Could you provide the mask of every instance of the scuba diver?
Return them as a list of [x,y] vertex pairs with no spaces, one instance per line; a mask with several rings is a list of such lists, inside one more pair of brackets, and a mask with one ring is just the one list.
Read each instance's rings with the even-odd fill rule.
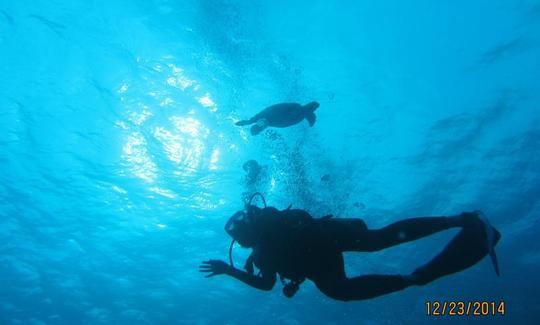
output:
[[[410,286],[422,286],[444,276],[459,272],[472,266],[489,254],[496,272],[499,276],[499,270],[494,248],[502,236],[496,229],[492,227],[480,211],[465,212],[455,216],[420,217],[401,220],[379,229],[369,229],[363,220],[354,218],[334,218],[330,215],[322,218],[314,218],[304,210],[288,208],[282,211],[267,205],[261,193],[254,193],[243,211],[239,211],[232,216],[225,225],[225,231],[233,238],[229,251],[230,264],[220,260],[206,260],[200,266],[200,271],[210,277],[221,274],[226,274],[260,290],[271,290],[276,282],[277,274],[284,285],[283,290],[284,295],[290,298],[297,292],[301,283],[306,279],[310,279],[323,294],[334,299],[344,301],[368,299],[402,290]],[[373,252],[422,238],[450,228],[462,228],[437,256],[408,275],[381,275],[377,274],[349,277],[345,274],[343,252]],[[236,240],[243,247],[253,249],[244,266],[245,271],[234,267],[232,256],[232,249]],[[256,195],[260,196],[264,204],[264,209],[251,204]],[[258,276],[254,272],[254,265],[260,270]]]

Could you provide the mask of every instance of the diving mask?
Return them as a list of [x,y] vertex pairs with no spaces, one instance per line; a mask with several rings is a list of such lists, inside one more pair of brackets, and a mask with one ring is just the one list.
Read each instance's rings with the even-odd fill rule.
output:
[[260,196],[263,202],[265,209],[266,207],[266,201],[264,197],[260,192],[255,192],[251,197],[246,205],[245,210],[241,210],[232,215],[229,219],[225,225],[224,229],[233,239],[229,248],[229,255],[230,265],[234,267],[232,256],[232,249],[237,237],[239,234],[239,229],[238,229],[240,225],[248,225],[252,223],[254,218],[254,214],[261,210],[261,209],[251,204],[255,196]]

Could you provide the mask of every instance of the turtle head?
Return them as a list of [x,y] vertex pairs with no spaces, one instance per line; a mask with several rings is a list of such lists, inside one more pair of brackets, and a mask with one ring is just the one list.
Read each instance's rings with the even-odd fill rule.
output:
[[305,109],[311,112],[313,112],[320,106],[318,102],[314,101],[304,105],[304,107]]

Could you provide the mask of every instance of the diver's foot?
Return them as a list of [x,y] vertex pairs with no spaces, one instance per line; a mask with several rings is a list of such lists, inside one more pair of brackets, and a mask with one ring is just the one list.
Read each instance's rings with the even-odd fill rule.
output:
[[487,218],[481,211],[477,210],[471,212],[464,212],[457,216],[459,222],[463,228],[478,229],[482,229],[481,232],[485,237],[484,238],[485,247],[490,257],[494,269],[496,274],[499,275],[499,269],[497,257],[494,248],[500,239],[501,235],[499,231],[493,227],[492,227]]
[[472,228],[484,226],[484,221],[480,218],[484,215],[483,214],[480,210],[474,210],[476,211],[468,212],[463,212],[459,215],[451,217],[456,225],[463,228],[470,227]]
[[412,274],[403,277],[406,282],[410,285],[424,285],[438,278],[464,270],[472,266],[477,263],[487,255],[489,255],[496,274],[499,275],[499,267],[495,251],[495,247],[501,239],[501,235],[499,231],[490,225],[486,217],[480,211],[466,212],[456,216],[448,217],[453,227],[463,227],[444,249],[444,250],[426,264],[416,269]]
[[501,235],[499,231],[493,227],[492,227],[487,218],[482,214],[480,214],[480,218],[483,223],[486,235],[486,244],[492,263],[495,272],[498,276],[500,275],[498,261],[494,248],[500,239]]

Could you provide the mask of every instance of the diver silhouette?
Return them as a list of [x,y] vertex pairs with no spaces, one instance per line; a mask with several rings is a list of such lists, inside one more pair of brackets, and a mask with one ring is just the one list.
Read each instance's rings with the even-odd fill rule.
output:
[[[200,269],[208,277],[223,274],[231,276],[255,288],[263,290],[272,290],[278,274],[284,286],[283,291],[284,295],[290,298],[297,292],[301,283],[306,279],[311,280],[322,293],[331,298],[344,301],[368,299],[398,291],[414,285],[424,285],[444,276],[467,269],[489,254],[498,276],[499,270],[494,248],[502,236],[479,211],[465,212],[455,216],[421,217],[401,220],[380,229],[370,230],[361,219],[351,218],[335,218],[328,216],[316,219],[303,210],[289,208],[281,211],[273,207],[267,207],[261,193],[254,193],[245,209],[234,214],[226,224],[225,230],[233,239],[229,252],[230,265],[220,260],[209,260],[201,262]],[[408,275],[365,275],[350,278],[346,276],[344,268],[343,252],[373,252],[404,243],[412,241],[455,227],[462,228],[442,251],[430,261]],[[232,259],[232,249],[235,241],[244,247],[253,249],[244,266],[245,271],[235,268]],[[264,203],[264,208],[260,208],[250,203],[255,195],[260,195]],[[258,275],[254,275],[254,264],[260,271]]]
[[235,123],[238,126],[242,126],[254,124],[251,128],[250,131],[252,135],[256,135],[268,127],[274,127],[285,128],[299,123],[306,118],[310,126],[314,126],[316,119],[314,112],[319,106],[319,102],[311,102],[305,105],[301,105],[296,103],[283,103],[270,106],[266,108],[248,120],[239,121]]

